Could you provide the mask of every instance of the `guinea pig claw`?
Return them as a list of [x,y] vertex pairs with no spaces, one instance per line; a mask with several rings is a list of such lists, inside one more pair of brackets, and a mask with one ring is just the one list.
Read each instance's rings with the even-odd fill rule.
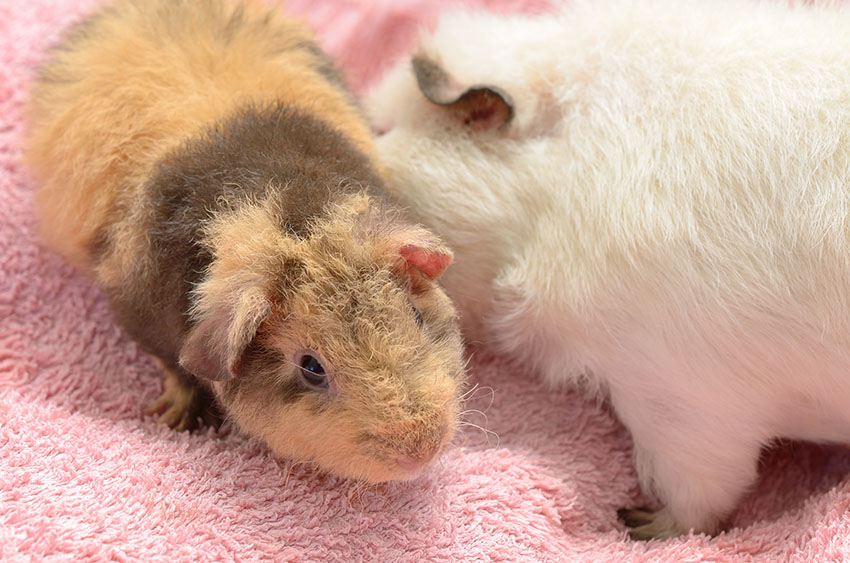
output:
[[194,409],[193,390],[189,389],[182,392],[177,392],[166,386],[161,395],[146,409],[145,414],[150,415],[158,414],[157,423],[166,425],[175,430],[181,431],[194,429],[197,425],[197,415],[197,408]]
[[652,522],[652,512],[645,509],[630,509],[622,508],[617,511],[618,518],[629,528],[636,528],[648,524]]
[[198,427],[198,418],[202,417],[204,421],[215,426],[216,422],[212,413],[205,409],[203,393],[195,387],[184,383],[171,373],[165,370],[164,387],[162,393],[145,411],[146,415],[159,415],[157,423],[166,425],[175,430],[180,431],[192,430]]
[[174,430],[181,432],[193,430],[198,427],[198,422],[197,417],[193,416],[190,408],[186,407],[180,407],[173,405],[158,418],[157,422],[161,424],[165,424]]
[[682,532],[669,518],[665,510],[653,511],[645,509],[621,509],[616,512],[619,519],[626,525],[630,539],[638,541],[645,541],[653,539],[664,539],[679,536]]

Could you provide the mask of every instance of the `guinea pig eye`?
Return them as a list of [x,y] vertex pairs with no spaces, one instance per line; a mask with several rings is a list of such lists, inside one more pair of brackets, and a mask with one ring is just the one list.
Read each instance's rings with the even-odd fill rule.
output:
[[413,309],[414,317],[417,323],[420,327],[423,326],[423,319],[422,315],[419,310],[414,307]]
[[301,374],[306,383],[313,387],[324,389],[329,387],[329,382],[322,364],[313,356],[305,354],[301,359],[299,363]]

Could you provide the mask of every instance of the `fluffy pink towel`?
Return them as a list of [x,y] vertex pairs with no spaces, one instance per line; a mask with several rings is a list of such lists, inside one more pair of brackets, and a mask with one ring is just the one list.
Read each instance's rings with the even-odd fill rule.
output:
[[[473,381],[480,386],[472,393],[464,436],[427,476],[414,482],[366,488],[272,458],[266,450],[229,430],[176,434],[141,416],[140,409],[158,394],[160,379],[153,364],[113,323],[103,294],[39,244],[33,232],[32,186],[20,163],[21,107],[33,69],[60,30],[93,6],[93,0],[0,0],[0,561],[376,561],[470,562],[475,561],[838,561],[850,558],[850,478],[850,450],[788,443],[764,455],[760,483],[732,517],[728,531],[715,538],[692,536],[662,542],[630,543],[615,516],[616,508],[649,503],[639,490],[631,463],[629,437],[608,411],[574,393],[550,393],[530,373],[475,350],[471,368]],[[409,47],[416,26],[433,22],[448,0],[292,0],[289,9],[306,15],[359,89],[372,80],[386,63]],[[474,3],[504,9],[540,10],[544,2],[480,0]]]

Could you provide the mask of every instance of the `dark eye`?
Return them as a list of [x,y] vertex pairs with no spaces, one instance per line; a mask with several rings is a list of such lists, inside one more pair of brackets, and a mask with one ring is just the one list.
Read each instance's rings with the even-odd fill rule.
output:
[[320,362],[314,357],[310,355],[303,355],[300,361],[300,365],[302,377],[310,386],[318,388],[328,388],[329,384],[324,368]]
[[423,318],[419,310],[413,307],[413,311],[415,319],[417,323],[420,327],[423,325]]

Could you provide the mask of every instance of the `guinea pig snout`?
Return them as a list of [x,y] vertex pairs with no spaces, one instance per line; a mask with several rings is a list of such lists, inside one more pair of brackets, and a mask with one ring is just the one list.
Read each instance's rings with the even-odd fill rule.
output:
[[442,449],[443,443],[435,440],[404,448],[399,455],[395,457],[394,461],[403,472],[412,475],[418,474],[423,469],[433,460],[434,460]]
[[436,420],[425,421],[415,424],[393,425],[381,432],[380,442],[387,458],[394,463],[406,474],[413,474],[417,473],[431,462],[453,438],[453,427],[447,420]]

